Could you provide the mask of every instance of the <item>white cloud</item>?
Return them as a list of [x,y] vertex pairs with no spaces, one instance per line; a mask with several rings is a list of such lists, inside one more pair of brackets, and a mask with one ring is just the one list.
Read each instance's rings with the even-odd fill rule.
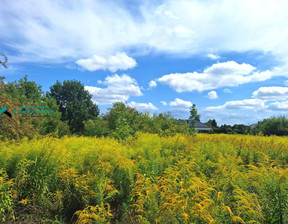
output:
[[88,71],[104,70],[108,70],[112,72],[116,72],[118,70],[126,70],[135,67],[137,63],[134,59],[126,55],[127,54],[123,52],[121,53],[117,53],[116,55],[106,58],[95,55],[93,57],[86,59],[81,59],[76,61],[76,63],[85,69],[90,70]]
[[211,54],[207,54],[206,56],[211,59],[214,60],[220,59],[220,56],[210,53]]
[[192,105],[193,104],[189,101],[185,101],[181,99],[177,98],[175,100],[169,103],[170,106],[177,107],[191,107]]
[[153,80],[152,79],[149,83],[149,87],[152,88],[156,87],[157,86],[157,82]]
[[288,80],[285,80],[284,83],[285,86],[288,86]]
[[135,79],[131,78],[130,76],[126,75],[124,75],[120,76],[116,74],[112,76],[107,76],[104,81],[98,81],[99,84],[102,84],[107,86],[107,88],[102,88],[91,86],[85,86],[85,89],[89,91],[89,93],[93,95],[92,99],[96,104],[103,105],[111,104],[114,102],[121,101],[123,102],[128,100],[130,96],[139,96],[143,95]]
[[217,99],[218,97],[217,92],[215,91],[210,91],[207,95],[206,97],[210,99]]
[[[84,0],[80,2],[75,0],[63,3],[58,1],[42,1],[26,0],[24,5],[20,0],[11,1],[7,0],[2,0],[0,11],[0,27],[1,33],[0,42],[16,50],[20,55],[12,60],[36,62],[66,61],[70,62],[89,57],[93,55],[111,55],[135,47],[135,54],[149,53],[151,49],[160,52],[183,55],[204,54],[211,53],[206,49],[213,49],[217,52],[233,51],[242,52],[253,51],[270,52],[278,59],[284,62],[287,57],[288,46],[286,42],[288,35],[287,27],[288,23],[288,4],[286,0],[234,0],[232,5],[228,0],[213,1],[189,0],[176,1],[171,0],[155,2],[149,1],[140,1],[133,6],[134,12],[130,7],[117,1]],[[8,55],[11,62],[12,57]]]
[[280,102],[276,102],[272,103],[267,106],[267,109],[271,111],[282,111],[287,112],[288,110],[288,101],[284,101]]
[[224,105],[218,106],[214,106],[208,107],[204,110],[207,111],[211,111],[236,110],[257,110],[264,109],[265,107],[265,105],[263,101],[258,99],[243,99],[245,100],[235,101],[230,101],[226,102]]
[[173,89],[178,92],[194,91],[196,90],[200,92],[207,90],[211,90],[223,87],[230,86],[236,86],[247,83],[254,82],[264,81],[271,78],[272,74],[272,71],[256,72],[254,67],[248,64],[243,63],[239,64],[233,61],[227,61],[229,62],[218,63],[214,64],[203,71],[203,73],[194,72],[192,73],[176,73],[162,76],[158,80],[160,83],[168,85]]
[[225,93],[231,94],[232,92],[230,89],[226,88],[222,91]]
[[253,98],[265,100],[269,101],[282,100],[288,99],[288,87],[282,87],[272,86],[270,87],[261,87],[257,90],[253,92]]
[[165,101],[160,101],[163,106],[166,106],[167,104],[167,102]]
[[244,63],[240,64],[234,61],[227,61],[229,62],[216,63],[204,70],[205,75],[206,74],[209,74],[221,76],[230,75],[247,75],[254,70],[255,70],[255,67],[254,67],[249,64]]
[[139,110],[158,110],[158,108],[153,105],[153,104],[149,102],[150,103],[137,103],[133,101],[132,100],[129,104],[128,102],[128,106],[133,107],[131,108],[135,108]]

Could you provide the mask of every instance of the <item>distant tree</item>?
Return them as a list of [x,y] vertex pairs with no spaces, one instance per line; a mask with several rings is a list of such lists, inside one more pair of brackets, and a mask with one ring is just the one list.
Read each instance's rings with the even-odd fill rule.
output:
[[190,109],[190,114],[189,119],[192,120],[200,121],[200,115],[198,113],[198,109],[197,111],[196,106],[197,105],[193,104]]
[[99,114],[99,109],[97,105],[92,102],[92,97],[89,93],[79,81],[65,81],[62,83],[57,81],[54,85],[50,87],[50,92],[48,92],[46,96],[55,98],[57,103],[59,106],[59,110],[62,114],[61,119],[63,121],[67,121],[69,126],[72,133],[76,133],[81,134],[84,130],[84,122],[90,119],[95,119]]
[[211,120],[211,118],[209,121],[205,123],[207,125],[212,128],[217,128],[217,126],[218,128],[217,123],[215,119]]
[[285,116],[281,116],[277,117],[274,116],[269,118],[258,122],[254,130],[255,135],[256,134],[261,132],[265,135],[277,135],[281,136],[288,135],[288,120]]

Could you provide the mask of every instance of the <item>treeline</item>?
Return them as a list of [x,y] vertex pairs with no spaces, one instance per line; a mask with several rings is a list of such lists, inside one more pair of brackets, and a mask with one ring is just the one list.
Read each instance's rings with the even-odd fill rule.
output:
[[[169,136],[177,134],[175,133],[191,134],[195,134],[195,129],[191,128],[187,125],[180,124],[177,119],[173,118],[170,113],[150,114],[147,112],[142,113],[121,102],[114,103],[112,107],[108,109],[107,113],[100,115],[100,111],[97,105],[92,101],[92,97],[80,82],[71,80],[62,83],[58,81],[50,87],[50,91],[44,93],[41,86],[32,81],[28,81],[27,75],[24,78],[13,82],[4,83],[4,76],[0,80],[0,96],[1,108],[6,106],[13,118],[6,116],[0,116],[0,123],[1,127],[0,134],[2,138],[17,139],[24,137],[32,137],[50,134],[57,137],[61,137],[65,135],[77,135],[104,137],[108,136],[120,139],[124,139],[138,131],[149,133],[156,133],[162,136]],[[16,111],[36,111],[35,108],[47,108],[50,114],[20,113],[12,113]]]
[[209,133],[214,133],[235,134],[242,134],[259,135],[263,135],[268,136],[272,135],[283,136],[287,136],[288,134],[288,119],[284,116],[273,116],[271,117],[258,122],[257,124],[251,125],[236,124],[232,125],[228,125],[224,124],[225,125],[218,126],[216,121],[215,119],[207,121],[205,124],[212,128],[211,132]]

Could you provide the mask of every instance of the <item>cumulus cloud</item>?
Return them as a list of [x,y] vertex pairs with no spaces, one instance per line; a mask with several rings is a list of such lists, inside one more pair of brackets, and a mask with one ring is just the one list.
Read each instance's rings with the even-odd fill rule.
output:
[[191,0],[176,1],[172,0],[152,2],[148,1],[137,1],[132,10],[120,1],[85,0],[80,2],[73,0],[64,4],[60,1],[42,1],[26,0],[24,5],[20,0],[11,1],[7,0],[2,0],[0,11],[0,26],[1,34],[0,41],[18,52],[17,58],[13,57],[13,60],[34,62],[39,61],[45,62],[58,61],[74,61],[95,55],[113,55],[128,48],[135,47],[135,54],[150,53],[149,49],[170,54],[189,55],[206,52],[211,53],[206,49],[213,49],[218,52],[226,52],[230,51],[245,52],[250,51],[271,52],[278,59],[284,61],[287,56],[288,46],[286,42],[288,35],[286,30],[288,23],[288,4],[286,0],[273,1],[267,0],[234,0],[232,5],[228,0],[213,1]]
[[217,99],[218,97],[217,92],[215,91],[210,91],[207,95],[206,97],[210,99]]
[[254,82],[264,81],[271,78],[272,72],[268,70],[263,72],[254,71],[255,67],[245,63],[239,64],[233,61],[227,61],[229,62],[218,63],[214,64],[203,71],[203,73],[194,72],[192,73],[176,73],[162,76],[157,80],[162,84],[168,85],[171,88],[178,92],[188,92],[197,90],[197,91],[201,92],[205,90],[211,90],[223,87],[230,86],[236,86],[247,83]]
[[280,102],[276,102],[272,103],[267,106],[267,109],[271,111],[280,111],[287,112],[288,110],[288,101],[284,101]]
[[138,85],[136,80],[125,74],[121,76],[120,76],[116,74],[112,76],[107,76],[104,81],[98,81],[99,84],[105,85],[108,87],[106,88],[102,88],[91,86],[85,86],[85,89],[89,91],[89,92],[92,96],[92,100],[97,104],[102,105],[112,104],[114,102],[121,101],[123,102],[128,100],[130,96],[139,96],[143,95]]
[[152,88],[156,87],[157,86],[157,82],[153,80],[152,79],[149,83],[149,87]]
[[220,56],[210,53],[211,54],[207,54],[206,56],[211,59],[214,60],[220,59]]
[[186,107],[184,108],[188,107],[191,107],[192,105],[193,104],[189,101],[185,101],[181,99],[177,98],[175,100],[170,102],[169,105],[175,107]]
[[163,106],[166,106],[167,104],[167,102],[165,101],[160,101]]
[[133,101],[132,100],[129,104],[128,102],[128,106],[133,107],[131,108],[135,108],[139,110],[158,110],[158,108],[151,103],[150,102],[148,103],[137,103]]
[[218,106],[214,106],[208,107],[204,110],[207,111],[215,111],[234,110],[257,110],[264,109],[265,107],[265,105],[263,101],[258,99],[243,99],[245,100],[235,101],[230,101],[226,102],[224,105]]
[[288,87],[284,87],[272,86],[270,87],[261,87],[257,90],[253,92],[253,98],[265,100],[269,101],[284,100],[288,99]]
[[116,55],[106,58],[95,55],[93,57],[86,59],[81,59],[76,61],[76,63],[85,69],[90,71],[103,70],[108,70],[112,72],[116,72],[118,70],[126,70],[135,67],[137,63],[134,59],[126,55],[127,54],[123,52],[121,53],[117,53]]

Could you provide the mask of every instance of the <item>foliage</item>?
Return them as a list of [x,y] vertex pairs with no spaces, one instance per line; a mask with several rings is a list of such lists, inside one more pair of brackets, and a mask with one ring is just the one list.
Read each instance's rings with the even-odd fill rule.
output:
[[38,223],[44,220],[55,220],[55,223],[218,223],[288,223],[288,217],[288,145],[287,137],[275,137],[232,135],[216,135],[199,134],[195,136],[179,134],[172,136],[165,137],[154,134],[136,132],[133,136],[128,136],[124,142],[113,138],[69,137],[65,136],[61,139],[50,137],[29,140],[25,138],[16,142],[7,140],[0,142],[0,217],[2,222],[23,222],[28,219],[33,223]]
[[50,87],[50,92],[47,93],[47,97],[55,98],[58,106],[59,106],[59,111],[62,113],[61,118],[62,121],[65,122],[67,121],[69,126],[72,133],[82,133],[84,129],[84,125],[83,122],[91,119],[95,119],[99,114],[99,107],[92,102],[92,97],[86,89],[85,91],[83,84],[77,81],[65,81],[62,83],[57,81],[54,85]]
[[[10,113],[12,114],[12,118],[5,116],[1,116],[0,119],[1,129],[0,134],[5,137],[12,138],[21,138],[25,136],[30,137],[37,135],[44,135],[52,133],[55,135],[60,137],[64,135],[69,134],[69,128],[66,123],[61,121],[61,114],[58,110],[58,106],[55,99],[45,97],[44,98],[42,88],[32,81],[28,81],[27,75],[23,79],[5,84],[3,81],[0,81],[0,98],[1,106],[6,106]],[[19,111],[22,106],[28,107],[28,108],[32,107],[41,106],[42,108],[46,107],[48,111],[53,111],[55,112],[48,115],[40,114],[36,115],[28,114],[23,114],[13,113],[13,111]]]
[[213,129],[218,127],[217,123],[215,119],[211,120],[211,119],[207,121],[209,122],[204,123],[207,125],[212,128],[213,128]]
[[17,81],[7,83],[7,87],[6,91],[8,95],[12,98],[16,99],[22,104],[27,102],[40,103],[42,100],[43,92],[40,85],[37,85],[37,83],[32,81],[28,81],[27,75],[25,75],[24,79],[21,79]]
[[281,136],[288,135],[288,119],[284,116],[280,116],[278,117],[272,117],[258,122],[255,128],[254,133],[258,133],[261,132],[265,135],[276,135]]
[[198,113],[198,109],[197,111],[196,106],[197,105],[193,104],[190,109],[190,114],[189,119],[192,120],[200,121],[200,115]]
[[108,126],[108,132],[110,136],[119,139],[125,139],[131,135],[133,135],[137,132],[157,133],[161,136],[172,136],[178,133],[189,134],[194,134],[194,132],[190,132],[188,125],[179,123],[177,119],[173,118],[170,113],[163,113],[151,115],[147,112],[143,113],[138,112],[135,108],[130,107],[121,102],[116,102],[118,103],[114,103],[112,108],[109,108],[109,111],[103,116],[103,120],[107,122]]
[[[37,117],[26,114],[24,114],[26,115],[14,113],[11,118],[7,116],[0,116],[0,127],[1,125],[0,134],[0,138],[2,137],[12,139],[18,139],[26,136],[29,137],[37,136],[38,134],[38,130],[34,128],[34,124],[39,124],[41,121],[41,117]],[[2,109],[5,105],[6,106],[8,111],[12,114],[12,111],[17,110],[19,110],[21,104],[20,104],[18,100],[14,99],[7,95],[5,91],[5,84],[1,84],[0,93],[0,97],[1,107]]]
[[105,120],[98,118],[94,120],[89,120],[84,122],[84,135],[87,136],[95,136],[99,137],[106,136],[108,133],[108,124]]

